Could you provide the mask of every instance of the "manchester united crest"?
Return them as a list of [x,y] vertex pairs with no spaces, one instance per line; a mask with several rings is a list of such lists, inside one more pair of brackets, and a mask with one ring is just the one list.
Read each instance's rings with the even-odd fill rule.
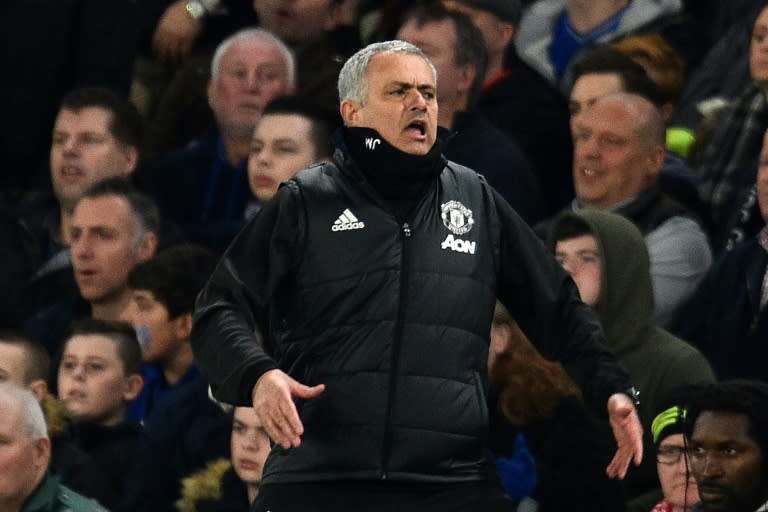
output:
[[465,234],[471,230],[474,223],[472,216],[472,211],[456,200],[451,200],[441,205],[441,217],[444,224],[451,232],[457,235],[461,235]]

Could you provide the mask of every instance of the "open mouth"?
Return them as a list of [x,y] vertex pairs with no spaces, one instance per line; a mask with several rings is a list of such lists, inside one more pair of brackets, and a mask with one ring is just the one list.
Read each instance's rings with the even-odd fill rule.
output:
[[426,123],[421,120],[415,120],[407,125],[406,130],[409,133],[420,138],[425,137],[426,133]]

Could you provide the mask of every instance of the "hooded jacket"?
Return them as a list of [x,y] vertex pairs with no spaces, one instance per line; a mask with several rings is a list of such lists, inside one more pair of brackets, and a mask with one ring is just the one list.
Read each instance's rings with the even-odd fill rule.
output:
[[[595,310],[605,333],[607,343],[619,361],[629,371],[631,382],[640,392],[639,414],[645,432],[650,432],[653,416],[670,390],[681,385],[715,381],[714,374],[708,362],[698,350],[653,323],[653,294],[648,251],[641,233],[632,222],[614,213],[594,210],[582,210],[562,213],[553,223],[553,232],[564,219],[579,219],[587,225],[596,239],[600,255],[601,274],[600,293]],[[630,498],[658,486],[654,458],[646,455],[640,468],[631,467],[627,483],[627,493]],[[645,454],[655,453],[649,436],[645,436]],[[553,250],[556,242],[550,238],[549,247]]]
[[[530,6],[521,20],[515,41],[519,56],[543,76],[551,83],[555,84],[557,80],[554,68],[550,60],[549,51],[553,38],[555,26],[560,16],[564,14],[567,0],[539,0]],[[662,18],[679,12],[682,8],[681,0],[631,0],[623,14],[616,30],[602,35],[595,42],[602,43],[614,40],[645,28]]]

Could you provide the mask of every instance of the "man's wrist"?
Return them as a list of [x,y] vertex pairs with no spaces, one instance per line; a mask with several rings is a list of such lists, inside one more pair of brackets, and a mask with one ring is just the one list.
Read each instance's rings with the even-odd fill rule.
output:
[[640,405],[640,391],[633,386],[629,386],[620,392],[628,396],[633,403],[636,408]]

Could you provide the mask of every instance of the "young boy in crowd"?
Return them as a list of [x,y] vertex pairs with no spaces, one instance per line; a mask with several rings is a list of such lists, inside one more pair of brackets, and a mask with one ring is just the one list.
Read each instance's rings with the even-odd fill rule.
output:
[[136,266],[129,275],[129,284],[133,294],[133,306],[132,321],[142,348],[144,387],[139,397],[129,405],[127,419],[139,422],[145,420],[159,400],[170,390],[195,382],[200,378],[200,373],[194,364],[192,350],[189,342],[195,298],[215,266],[216,258],[210,251],[200,246],[184,244],[171,247],[159,253],[153,258]]
[[88,318],[74,324],[70,337],[65,341],[61,361],[58,368],[58,392],[72,421],[68,434],[74,443],[93,458],[111,486],[109,497],[102,502],[108,509],[113,509],[123,498],[127,472],[136,453],[140,438],[140,425],[124,420],[129,402],[137,397],[143,387],[141,351],[135,332],[129,324]]
[[248,174],[250,187],[253,194],[260,202],[266,202],[276,193],[280,184],[288,180],[301,170],[315,163],[330,159],[333,153],[331,134],[336,120],[312,103],[299,97],[280,97],[269,103],[257,125],[253,135],[248,163]]

